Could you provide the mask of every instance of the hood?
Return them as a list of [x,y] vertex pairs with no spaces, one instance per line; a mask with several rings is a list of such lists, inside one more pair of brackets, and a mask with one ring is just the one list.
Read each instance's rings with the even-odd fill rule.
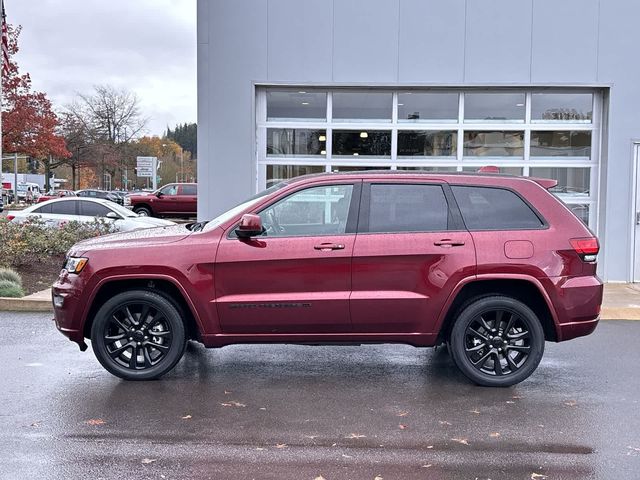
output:
[[177,224],[171,221],[158,218],[150,217],[131,217],[127,219],[135,222],[136,227],[139,226],[142,228],[158,226],[173,226]]
[[183,225],[176,225],[164,227],[142,229],[129,232],[119,233],[102,236],[86,240],[79,242],[72,247],[70,251],[70,256],[80,256],[87,252],[95,250],[102,250],[122,248],[135,248],[168,244],[180,241],[192,233]]

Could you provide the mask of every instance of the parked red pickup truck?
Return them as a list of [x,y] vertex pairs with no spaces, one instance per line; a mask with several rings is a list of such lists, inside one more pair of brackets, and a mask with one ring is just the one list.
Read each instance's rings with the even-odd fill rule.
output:
[[130,194],[125,197],[124,205],[133,209],[134,212],[144,216],[164,217],[168,216],[173,217],[195,217],[197,213],[197,183],[173,183],[166,185],[154,192],[150,193],[143,192]]

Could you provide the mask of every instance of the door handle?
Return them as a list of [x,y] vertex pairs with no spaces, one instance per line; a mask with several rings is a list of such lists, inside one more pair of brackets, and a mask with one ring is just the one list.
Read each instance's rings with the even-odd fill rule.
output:
[[342,244],[326,243],[322,243],[322,244],[314,246],[315,251],[316,250],[326,251],[333,250],[341,250],[345,248],[346,247]]
[[448,239],[444,239],[434,242],[434,245],[449,248],[447,247],[461,246],[465,245],[465,241],[459,241]]

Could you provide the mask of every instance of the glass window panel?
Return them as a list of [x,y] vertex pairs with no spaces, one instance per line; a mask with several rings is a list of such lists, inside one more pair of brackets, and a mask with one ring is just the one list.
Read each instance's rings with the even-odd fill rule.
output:
[[332,114],[334,121],[342,122],[361,121],[385,121],[390,122],[392,114],[392,93],[341,92],[333,92],[333,110]]
[[590,204],[567,204],[567,206],[584,224],[588,226],[589,222]]
[[396,170],[411,171],[437,172],[457,172],[457,167],[435,166],[398,166]]
[[558,181],[558,185],[550,190],[552,193],[582,196],[589,196],[590,192],[590,168],[563,168],[541,167],[530,167],[530,177],[546,178],[553,179]]
[[524,122],[525,118],[525,93],[465,93],[464,112],[465,122],[499,123],[502,122]]
[[486,187],[464,186],[453,186],[452,189],[466,225],[469,230],[500,230],[523,229],[536,229],[542,227],[543,223],[527,204],[515,193],[506,189]]
[[301,121],[326,120],[327,92],[289,91],[275,91],[269,90],[266,95],[267,105],[267,121],[285,121],[292,120]]
[[333,130],[333,143],[332,147],[334,156],[353,156],[376,157],[388,158],[391,154],[391,132],[370,130],[366,131],[356,130]]
[[76,215],[76,207],[77,201],[62,201],[51,204],[51,213],[61,215]]
[[197,185],[183,184],[180,190],[180,195],[188,195],[192,196],[193,195],[197,195]]
[[371,194],[369,214],[369,232],[415,232],[446,231],[448,227],[448,206],[441,185],[377,185],[373,184],[371,188]]
[[280,182],[303,175],[319,173],[325,172],[325,166],[294,165],[267,165],[267,179],[266,186],[267,188]]
[[271,237],[312,236],[325,235],[337,235],[345,233],[350,203],[353,189],[353,185],[336,185],[310,188],[294,193],[282,200],[268,207],[259,214],[266,230],[265,235]]
[[435,156],[444,157],[455,157],[457,152],[457,132],[453,131],[398,131],[398,156],[427,157]]
[[517,157],[522,158],[524,151],[524,132],[520,131],[464,131],[464,156],[477,157]]
[[459,95],[456,93],[423,93],[409,92],[403,93],[401,91],[398,95],[398,122],[457,122],[458,116],[458,103]]
[[533,122],[558,122],[591,123],[592,119],[593,99],[593,95],[590,93],[566,94],[568,93],[532,93],[531,118]]
[[365,171],[386,170],[390,170],[390,167],[368,166],[333,166],[331,170],[333,172],[350,172]]
[[531,157],[554,157],[558,156],[569,157],[582,157],[586,159],[591,159],[591,131],[531,131]]
[[489,173],[504,174],[511,175],[522,176],[523,172],[523,168],[521,167],[499,166],[476,166],[472,167],[464,167],[462,171],[470,173]]
[[272,157],[289,157],[293,156],[302,157],[309,157],[321,155],[326,155],[326,130],[316,130],[284,128],[269,128],[267,131],[267,156]]
[[84,216],[101,217],[105,217],[111,210],[105,206],[100,204],[89,201],[79,201],[80,210],[78,214]]

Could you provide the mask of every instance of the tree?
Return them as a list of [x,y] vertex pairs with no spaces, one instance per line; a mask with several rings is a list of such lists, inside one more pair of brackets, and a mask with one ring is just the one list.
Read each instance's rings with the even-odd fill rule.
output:
[[41,160],[44,164],[47,184],[51,166],[65,161],[71,155],[66,147],[65,140],[57,131],[59,123],[58,118],[52,109],[52,105],[45,93],[31,91],[31,79],[28,73],[21,74],[18,66],[14,59],[15,54],[19,51],[18,40],[21,31],[21,27],[8,26],[9,62],[8,68],[2,72],[3,87],[2,102],[2,133],[3,151],[19,153]]
[[173,131],[168,126],[165,134],[165,138],[172,140],[179,144],[184,150],[190,152],[192,159],[197,157],[197,123],[185,123],[181,125],[179,123]]

